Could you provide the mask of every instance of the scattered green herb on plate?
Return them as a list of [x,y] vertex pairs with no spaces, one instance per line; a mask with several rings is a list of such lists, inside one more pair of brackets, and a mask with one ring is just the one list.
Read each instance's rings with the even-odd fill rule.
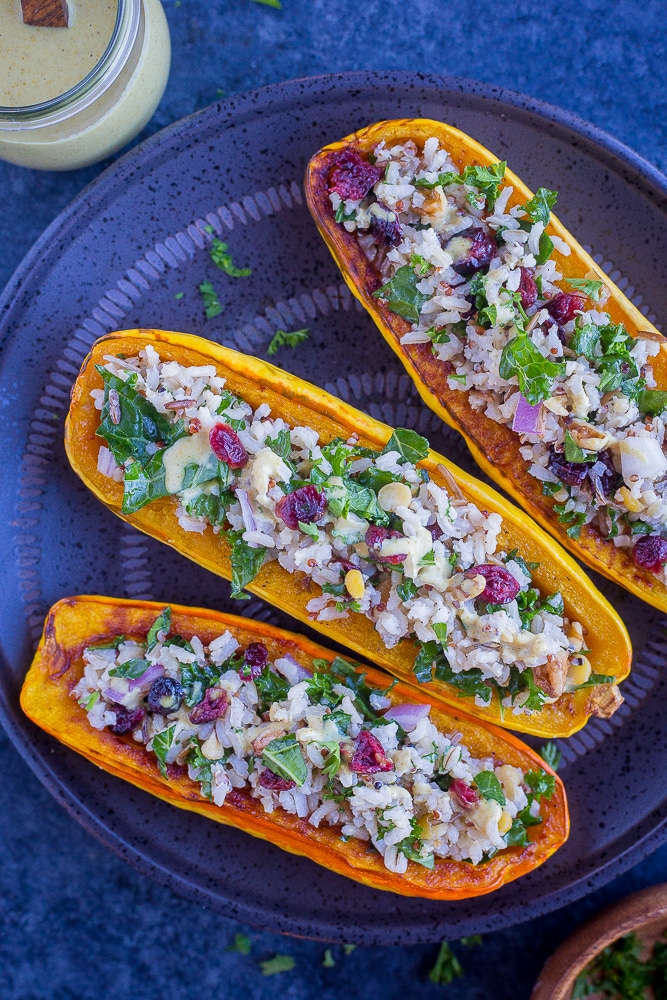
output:
[[267,354],[271,356],[275,355],[280,347],[286,346],[293,349],[307,340],[310,336],[310,332],[308,328],[304,328],[299,330],[289,332],[281,329],[277,330],[270,342],[267,348]]

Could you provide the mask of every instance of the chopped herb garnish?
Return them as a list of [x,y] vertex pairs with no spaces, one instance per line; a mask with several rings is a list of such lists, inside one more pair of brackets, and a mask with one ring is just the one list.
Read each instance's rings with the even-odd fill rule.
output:
[[291,733],[271,741],[264,749],[262,753],[262,763],[276,774],[287,780],[293,780],[299,786],[303,785],[307,776],[307,769],[305,761],[295,734]]
[[228,951],[235,951],[245,955],[249,954],[252,946],[250,938],[243,933],[237,933],[232,944],[227,946],[225,950]]
[[419,276],[424,276],[430,272],[433,268],[432,264],[419,254],[413,253],[410,257],[410,266],[414,268],[416,272]]
[[446,623],[432,623],[432,628],[441,647],[445,649],[447,642],[448,627]]
[[267,354],[271,356],[275,355],[280,347],[285,346],[289,347],[293,349],[307,340],[310,336],[310,332],[307,327],[302,329],[288,332],[281,329],[277,330],[270,342],[267,348]]
[[574,539],[579,539],[581,528],[586,519],[586,515],[585,511],[576,511],[572,509],[571,502],[572,501],[568,500],[563,503],[554,504],[554,511],[557,513],[559,522],[565,526],[567,535]]
[[[292,971],[296,964],[295,960],[292,956],[286,955],[275,955],[272,959],[260,962],[260,966],[262,975],[267,976],[282,972]],[[275,6],[275,2],[268,3],[268,0],[254,0],[254,2],[260,2],[265,3],[270,6]]]
[[415,464],[428,456],[430,446],[428,440],[413,430],[398,427],[394,430],[387,444],[380,454],[384,455],[394,451],[398,452],[402,460],[411,464]]
[[284,701],[286,699],[290,686],[287,680],[276,673],[266,666],[260,675],[254,681],[260,700],[260,707],[262,712],[267,710],[274,702]]
[[407,601],[415,597],[419,589],[412,580],[406,579],[405,581],[397,586],[397,591],[399,598],[403,601]]
[[651,416],[656,416],[661,414],[667,407],[667,391],[655,389],[641,389],[637,395],[636,402],[640,413]]
[[591,673],[588,680],[572,688],[571,690],[578,690],[604,684],[613,684],[617,678],[613,675],[608,675],[593,673]]
[[356,212],[352,211],[346,215],[344,202],[342,200],[341,202],[336,210],[334,218],[336,223],[343,223],[347,221],[354,221],[356,218]]
[[474,783],[484,799],[497,802],[503,807],[506,803],[506,799],[501,786],[500,782],[493,771],[481,771],[474,777]]
[[166,758],[174,740],[176,725],[175,724],[155,735],[152,742],[152,749],[158,760],[158,764],[160,771],[165,778],[168,778]]
[[[106,440],[116,462],[121,466],[130,458],[144,465],[154,459],[157,446],[165,449],[187,433],[182,420],[171,423],[142,395],[122,379],[100,366],[95,366],[104,381],[105,396],[100,423],[96,434]],[[111,420],[109,394],[112,389],[117,393],[120,413],[118,423]]]
[[188,755],[188,763],[196,773],[196,779],[200,784],[202,795],[210,801],[212,801],[212,768],[214,764],[219,763],[219,761],[210,760],[204,756],[198,743],[195,743]]
[[600,328],[594,324],[582,322],[582,317],[578,316],[575,322],[575,329],[570,342],[571,349],[579,356],[583,356],[590,360],[596,359],[596,349],[599,343],[600,337]]
[[448,343],[450,342],[451,338],[448,333],[446,327],[441,327],[431,326],[426,332],[426,334],[432,342],[433,344]]
[[126,465],[124,474],[123,497],[121,510],[123,514],[135,513],[149,503],[168,495],[166,485],[162,451],[157,451],[144,466],[138,461],[134,461]]
[[249,268],[239,268],[234,265],[232,261],[232,257],[227,244],[216,237],[212,241],[209,250],[209,254],[213,263],[228,275],[236,278],[250,276],[253,271]]
[[107,642],[91,645],[86,648],[95,651],[101,650],[118,649],[121,644],[125,641],[125,635],[120,635]]
[[270,448],[283,459],[288,459],[291,453],[292,448],[291,444],[290,433],[288,429],[283,429],[277,432],[276,438],[267,437],[265,442],[266,446]]
[[528,846],[530,842],[527,835],[526,826],[518,817],[513,819],[512,825],[509,830],[504,836],[505,843],[509,846]]
[[440,946],[435,963],[428,975],[429,980],[434,983],[440,985],[447,985],[452,983],[455,979],[463,976],[464,972],[463,967],[447,942],[443,941]]
[[156,619],[149,631],[147,635],[146,646],[146,651],[150,652],[160,640],[164,638],[169,632],[171,627],[171,608],[167,605]]
[[225,532],[232,546],[231,557],[232,578],[230,596],[235,599],[247,600],[250,596],[243,592],[243,588],[254,580],[263,564],[266,551],[265,547],[252,547],[242,539],[241,532],[231,532]]
[[311,537],[315,542],[319,541],[320,537],[318,529],[315,523],[309,523],[298,521],[298,526],[301,531]]
[[128,660],[116,667],[109,670],[109,677],[122,677],[130,679],[135,679],[141,677],[151,664],[148,660],[137,658],[133,658]]
[[209,319],[216,317],[223,312],[223,308],[220,302],[216,291],[212,283],[208,280],[203,282],[199,285],[199,289],[204,305],[206,318]]
[[600,301],[601,296],[604,285],[603,281],[572,278],[568,278],[567,282],[575,291],[579,291],[594,301]]
[[373,293],[373,297],[383,299],[387,304],[388,309],[412,323],[418,323],[422,307],[430,296],[418,290],[417,285],[422,279],[409,264],[399,268],[393,278]]
[[535,255],[536,265],[543,265],[549,258],[554,248],[554,244],[549,235],[544,231],[540,237],[538,249],[538,253]]
[[539,187],[533,198],[521,206],[533,223],[542,222],[546,226],[549,224],[551,212],[557,200],[558,193],[545,188]]
[[596,453],[587,452],[581,449],[576,443],[570,432],[571,431],[565,430],[564,449],[565,460],[568,462],[579,463],[593,463],[597,461],[598,457]]
[[548,398],[552,391],[555,379],[563,373],[563,365],[545,358],[525,333],[520,333],[506,344],[502,352],[499,369],[501,377],[509,380],[512,376],[517,376],[520,390],[529,404],[534,405]]
[[576,980],[571,993],[572,1000],[578,1000],[593,995],[616,1000],[645,1000],[650,989],[655,1000],[665,1000],[667,996],[667,943],[663,940],[656,941],[649,956],[643,959],[646,944],[632,932],[619,938],[600,952],[586,967]]

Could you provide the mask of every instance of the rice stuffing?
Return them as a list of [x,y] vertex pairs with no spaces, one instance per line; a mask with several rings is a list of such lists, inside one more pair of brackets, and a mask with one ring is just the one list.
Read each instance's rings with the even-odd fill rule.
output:
[[[132,513],[161,496],[175,496],[175,516],[183,530],[221,534],[231,546],[233,596],[239,598],[266,561],[277,560],[288,573],[302,575],[321,589],[306,605],[312,618],[324,623],[362,614],[371,621],[388,649],[408,638],[416,643],[415,673],[420,683],[436,678],[454,686],[479,705],[489,705],[494,697],[515,714],[530,714],[581,686],[608,685],[615,678],[595,674],[585,652],[582,624],[567,619],[560,593],[544,594],[533,585],[532,570],[518,551],[498,550],[502,518],[453,495],[415,464],[428,453],[428,442],[413,431],[397,428],[382,454],[359,445],[356,439],[323,441],[311,427],[290,426],[264,403],[255,409],[228,390],[214,366],[186,366],[162,360],[151,345],[127,360],[110,356],[99,369],[105,387],[91,393],[102,415],[98,435],[106,441],[98,467],[113,479],[123,476],[123,513]],[[129,432],[141,424],[144,439]],[[115,393],[117,411],[112,410],[109,397]]]
[[411,325],[400,341],[405,345],[428,344],[445,369],[450,389],[468,393],[470,406],[520,434],[522,457],[548,497],[553,497],[555,514],[569,537],[578,539],[584,525],[590,525],[611,544],[630,549],[635,563],[667,583],[667,459],[664,446],[667,392],[656,388],[651,359],[657,355],[664,339],[654,331],[638,332],[634,338],[603,309],[609,291],[595,272],[564,280],[552,255],[554,248],[567,257],[571,251],[564,241],[545,232],[557,194],[543,187],[524,205],[507,208],[514,188],[504,183],[505,163],[466,167],[461,175],[438,138],[430,137],[420,148],[412,141],[389,146],[381,141],[367,159],[351,148],[342,151],[329,176],[330,199],[336,222],[353,234],[385,284],[374,294]]
[[392,705],[386,691],[371,689],[353,666],[340,658],[300,665],[290,656],[270,660],[266,645],[255,641],[243,649],[228,630],[206,645],[195,635],[188,640],[171,634],[171,610],[165,607],[145,640],[123,637],[83,650],[84,673],[72,692],[93,728],[133,740],[153,755],[166,779],[180,765],[199,786],[202,796],[220,807],[240,793],[258,799],[267,814],[280,809],[317,826],[339,827],[341,839],[363,840],[381,855],[387,869],[404,874],[410,862],[432,868],[440,857],[478,864],[510,846],[529,844],[528,827],[542,822],[540,801],[554,794],[554,778],[541,770],[527,772],[491,757],[475,758],[456,732],[442,733],[429,719],[430,705]]

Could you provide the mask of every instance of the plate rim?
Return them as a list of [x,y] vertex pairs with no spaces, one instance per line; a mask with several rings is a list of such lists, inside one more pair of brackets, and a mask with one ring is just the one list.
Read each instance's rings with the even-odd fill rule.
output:
[[[571,112],[512,90],[460,77],[408,72],[358,71],[310,76],[276,83],[214,103],[164,127],[113,162],[61,210],[24,257],[0,295],[0,354],[8,341],[11,322],[16,310],[20,310],[27,282],[35,280],[49,261],[44,249],[66,236],[69,226],[96,211],[98,204],[141,159],[144,165],[174,142],[186,140],[195,132],[217,126],[224,131],[225,117],[235,123],[245,115],[252,117],[273,105],[288,106],[290,101],[303,96],[304,85],[320,100],[331,87],[345,93],[386,82],[388,74],[397,89],[405,89],[409,82],[442,95],[465,96],[505,105],[558,126],[567,134],[584,139],[618,175],[620,165],[632,168],[633,176],[624,179],[650,196],[667,196],[667,177],[653,164],[608,133]],[[259,911],[238,900],[224,899],[218,892],[203,886],[195,887],[182,876],[155,861],[114,832],[77,797],[50,768],[48,761],[34,746],[35,738],[12,721],[12,707],[0,688],[0,722],[12,744],[46,788],[79,824],[118,856],[178,894],[218,910],[224,905],[226,912],[251,925],[258,920]],[[581,898],[628,870],[667,840],[667,819],[658,808],[644,817],[644,827],[658,813],[650,831],[617,856],[606,861],[593,872],[579,875],[574,883],[565,888],[553,889],[531,902],[531,919]],[[498,919],[498,913],[479,918],[469,917],[460,921],[461,932],[480,927],[490,930],[522,922],[518,905]],[[412,941],[428,942],[441,938],[441,931],[428,931],[425,920],[421,926],[413,924],[410,935]],[[280,931],[303,935],[303,923],[283,912]],[[312,915],[305,922],[324,940],[330,940]],[[373,929],[359,930],[368,939],[373,937]],[[29,722],[33,734],[40,732]],[[331,920],[322,922],[328,930]]]

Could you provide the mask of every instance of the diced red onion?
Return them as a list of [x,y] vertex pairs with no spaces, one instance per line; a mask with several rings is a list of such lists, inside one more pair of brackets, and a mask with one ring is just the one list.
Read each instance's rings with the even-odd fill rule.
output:
[[385,712],[384,718],[395,722],[403,728],[406,732],[410,732],[414,730],[421,719],[425,718],[430,713],[431,706],[428,704],[403,703],[394,705]]
[[103,475],[107,477],[113,477],[113,474],[119,467],[115,460],[111,451],[104,446],[101,446],[98,453],[97,470]]
[[312,678],[312,672],[297,662],[289,653],[273,662],[276,671],[283,675],[290,684],[295,685],[301,681]]
[[520,392],[519,398],[512,425],[512,430],[518,433],[528,433],[543,437],[544,431],[544,421],[543,416],[542,403],[531,405]]
[[[102,695],[105,701],[117,704],[121,704],[124,697],[123,693],[116,689],[111,688],[107,688],[102,691]],[[113,711],[113,706],[109,709]]]
[[148,667],[142,675],[136,678],[132,678],[128,679],[128,684],[130,691],[139,688],[148,690],[153,680],[164,675],[164,668],[160,663],[155,663]]
[[235,494],[236,498],[239,502],[246,531],[252,532],[257,530],[257,524],[253,510],[248,497],[247,491],[237,487]]
[[381,711],[384,709],[389,708],[391,704],[391,700],[385,696],[377,694],[373,692],[370,696],[369,699],[371,706],[375,711]]

